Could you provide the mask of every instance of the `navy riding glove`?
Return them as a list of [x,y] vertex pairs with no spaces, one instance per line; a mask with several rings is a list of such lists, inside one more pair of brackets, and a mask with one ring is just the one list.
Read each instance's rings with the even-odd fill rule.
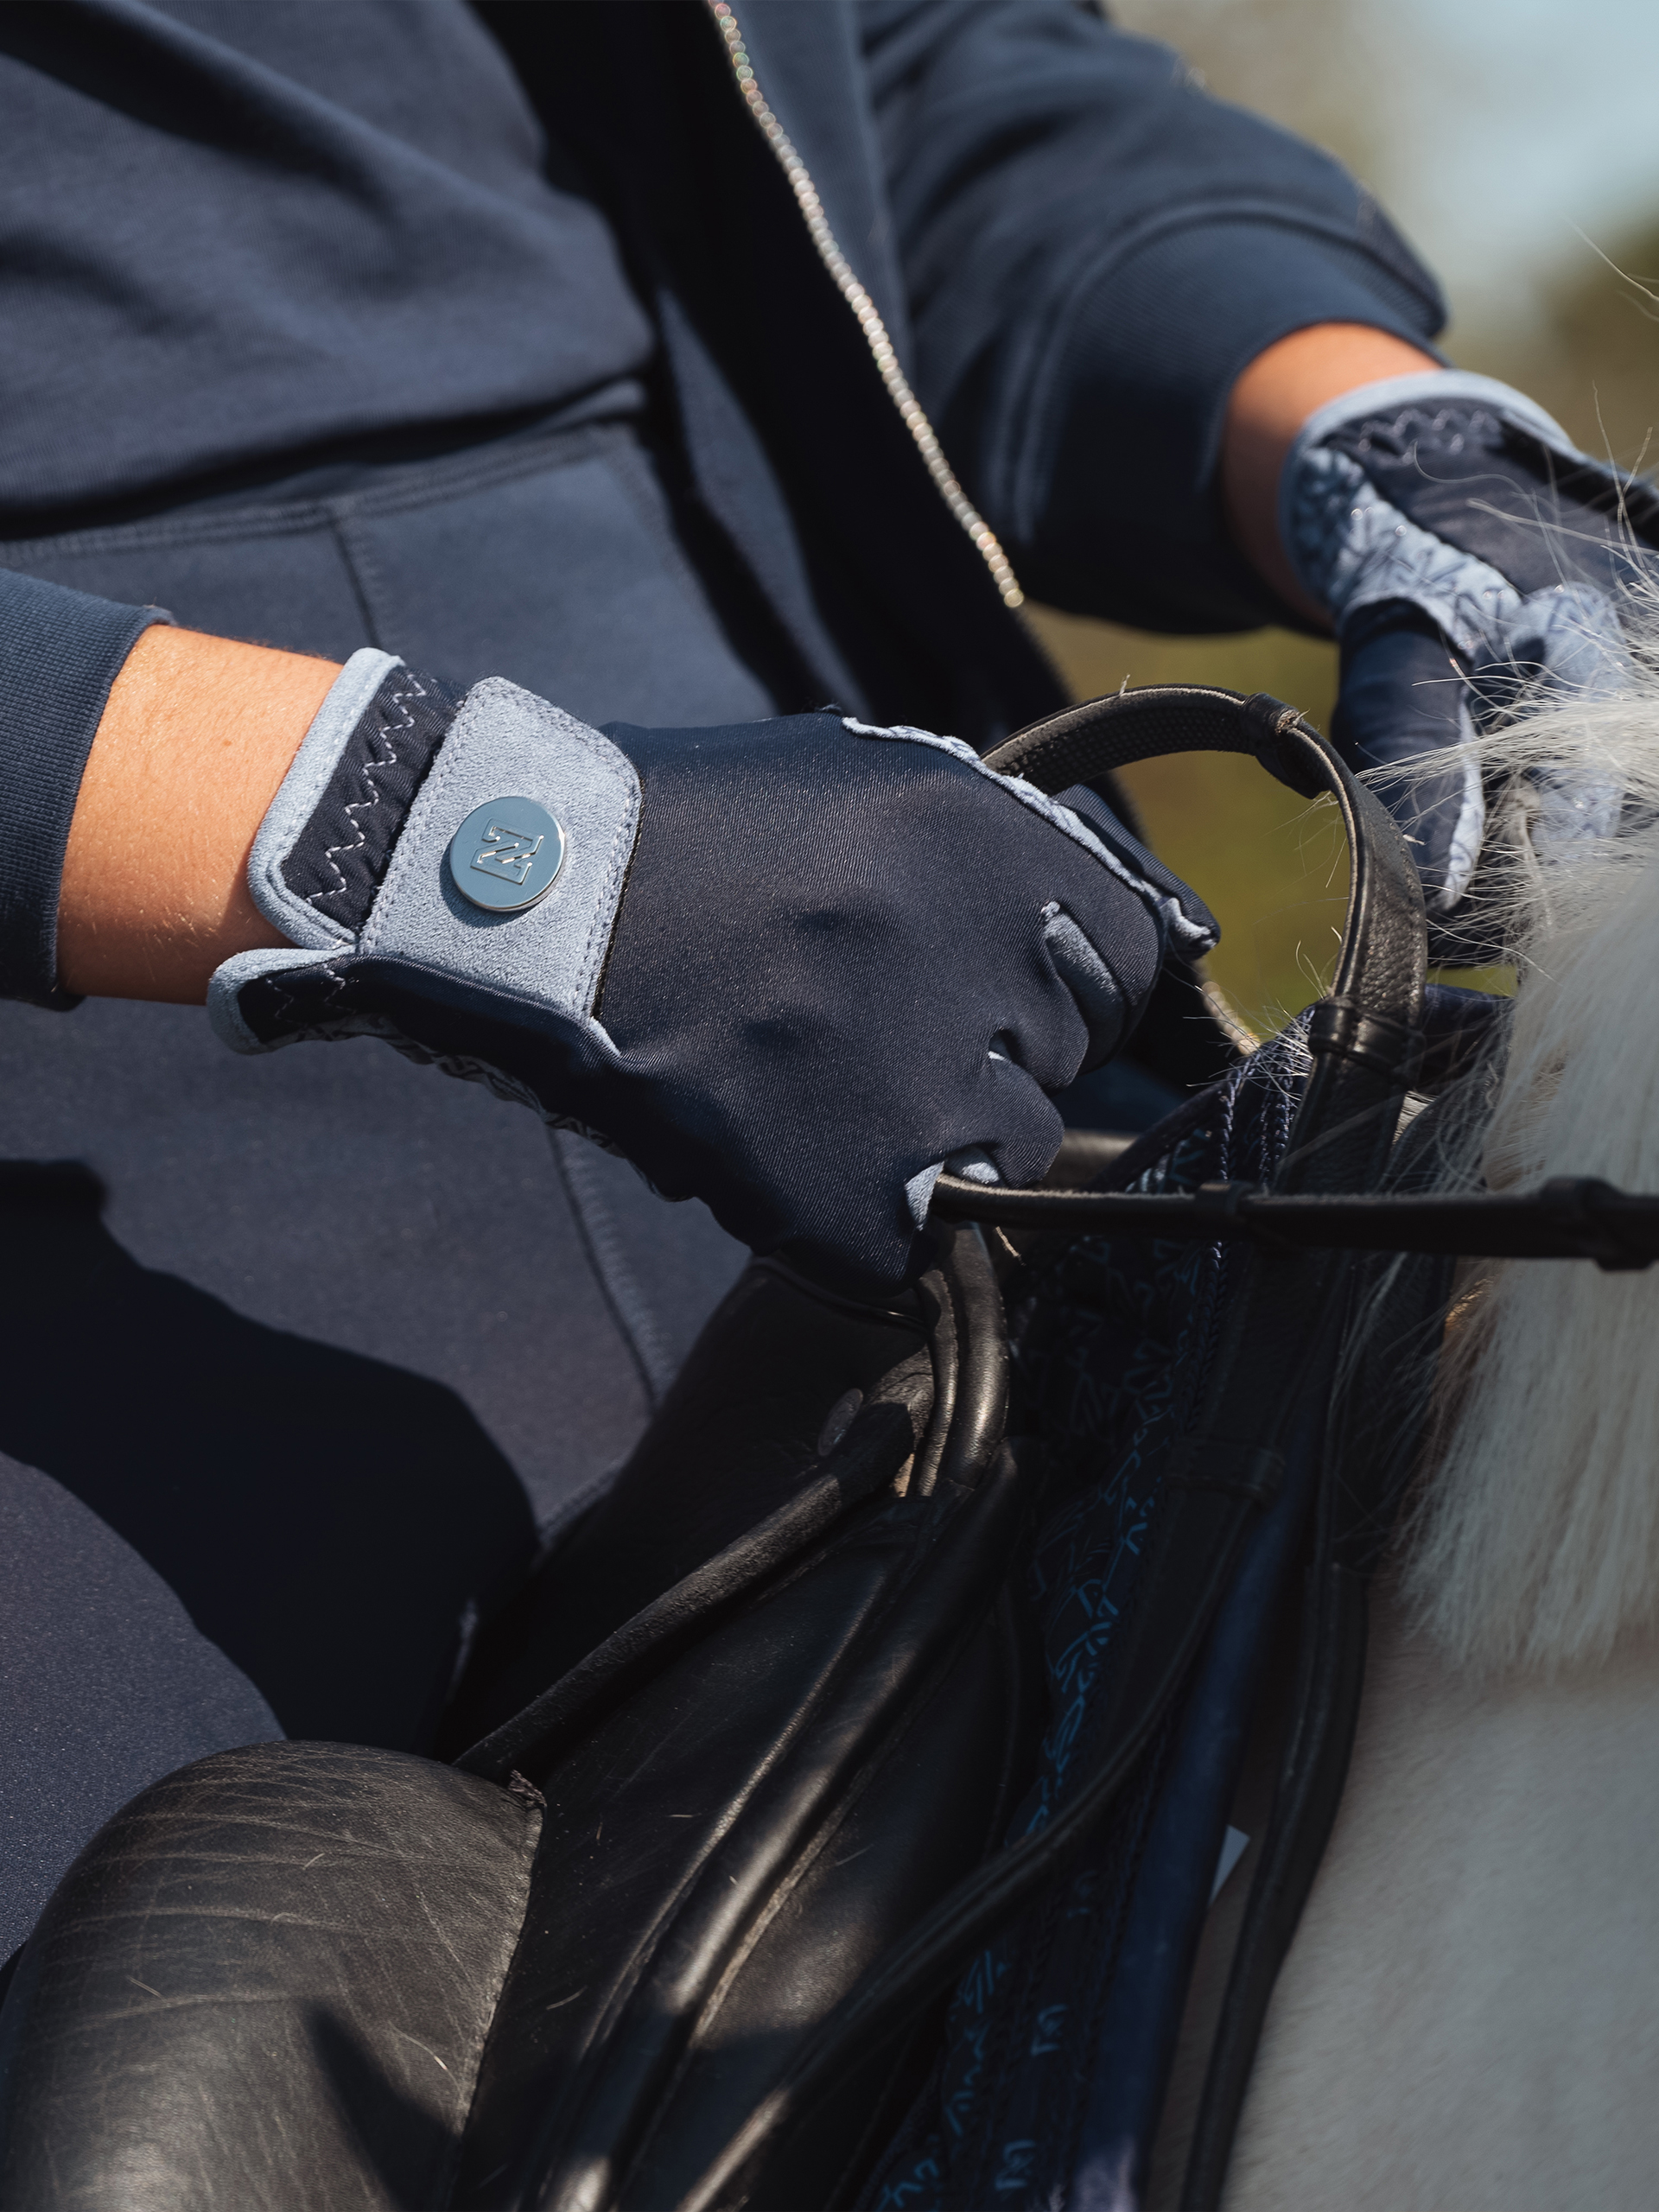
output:
[[[1447,371],[1393,379],[1345,394],[1315,414],[1301,430],[1281,475],[1281,534],[1303,585],[1332,618],[1342,647],[1341,690],[1332,735],[1353,767],[1377,770],[1444,748],[1458,747],[1525,700],[1605,696],[1628,683],[1630,658],[1622,617],[1659,541],[1652,490],[1576,451],[1550,417],[1519,393],[1486,378]],[[1448,759],[1444,773],[1380,778],[1377,787],[1410,839],[1423,875],[1436,958],[1480,961],[1499,949],[1485,934],[1477,879],[1489,803],[1477,759],[1468,750]],[[1607,834],[1617,819],[1618,791],[1546,772],[1529,795],[1532,839],[1541,858],[1563,840]]]
[[1215,941],[1211,918],[1086,789],[1057,800],[986,770],[967,746],[911,728],[873,729],[830,712],[705,730],[592,729],[510,683],[491,678],[459,701],[385,653],[361,652],[338,677],[260,830],[249,869],[255,901],[294,947],[238,955],[214,976],[209,1013],[226,1043],[259,1052],[296,1040],[373,1035],[593,1135],[630,1159],[666,1197],[701,1197],[734,1236],[858,1292],[896,1288],[925,1263],[921,1224],[939,1167],[1028,1184],[1052,1161],[1062,1125],[1048,1097],[1127,1039],[1170,947],[1195,955]]

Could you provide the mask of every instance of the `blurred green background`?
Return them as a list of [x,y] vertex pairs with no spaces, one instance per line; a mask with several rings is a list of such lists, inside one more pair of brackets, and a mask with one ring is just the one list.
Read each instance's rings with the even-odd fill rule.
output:
[[[1336,152],[1377,194],[1446,285],[1452,320],[1441,343],[1458,363],[1530,391],[1587,450],[1643,467],[1659,404],[1659,136],[1649,121],[1659,72],[1659,0],[1113,0],[1113,20],[1176,47],[1215,92],[1265,113]],[[1211,971],[1250,1026],[1264,1034],[1328,986],[1347,888],[1345,859],[1333,821],[1235,757],[1192,754],[1141,766],[1125,777],[1156,847],[1207,898],[1224,926]],[[1166,680],[1208,682],[1285,697],[1327,728],[1336,687],[1335,648],[1279,630],[1218,639],[1152,635],[1036,607],[1033,622],[1077,696]]]

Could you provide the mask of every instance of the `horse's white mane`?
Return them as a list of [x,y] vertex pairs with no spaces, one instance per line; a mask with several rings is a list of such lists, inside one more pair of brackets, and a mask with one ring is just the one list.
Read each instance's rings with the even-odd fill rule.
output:
[[[1455,1661],[1482,1672],[1522,1666],[1553,1672],[1605,1659],[1622,1636],[1659,1623],[1659,1272],[1605,1274],[1587,1262],[1472,1262],[1461,1281],[1437,1378],[1429,1448],[1403,1535],[1403,1588],[1417,1620]],[[1652,605],[1624,608],[1635,635],[1631,688],[1623,696],[1527,711],[1475,747],[1488,787],[1509,790],[1493,900],[1518,976],[1495,1105],[1486,1119],[1492,1078],[1476,1076],[1452,1107],[1441,1180],[1452,1187],[1483,1173],[1491,1187],[1527,1189],[1563,1173],[1599,1175],[1630,1191],[1659,1192],[1659,594]],[[1604,815],[1602,834],[1534,839],[1541,789],[1599,786],[1626,796]]]

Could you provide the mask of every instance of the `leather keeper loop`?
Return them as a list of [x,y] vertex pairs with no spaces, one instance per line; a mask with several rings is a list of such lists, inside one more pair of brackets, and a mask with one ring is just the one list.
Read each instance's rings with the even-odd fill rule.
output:
[[1618,1203],[1621,1194],[1602,1179],[1560,1177],[1545,1181],[1537,1197],[1548,1215],[1577,1239],[1580,1250],[1604,1272],[1639,1271],[1652,1260],[1637,1244],[1628,1244],[1619,1237],[1617,1221],[1608,1219],[1597,1210],[1597,1201]]
[[1301,747],[1290,741],[1304,721],[1300,710],[1268,693],[1256,693],[1242,699],[1238,710],[1240,721],[1252,732],[1252,749],[1266,771],[1306,798],[1319,797],[1327,788]]
[[1213,1436],[1194,1436],[1183,1439],[1175,1446],[1166,1478],[1172,1488],[1209,1491],[1266,1507],[1278,1496],[1285,1469],[1285,1455],[1278,1450]]
[[1408,1085],[1415,1078],[1422,1064],[1427,1041],[1424,1033],[1379,1015],[1366,1014],[1345,1000],[1330,999],[1317,1002],[1312,1011],[1305,1039],[1311,1054],[1334,1054],[1373,1068]]

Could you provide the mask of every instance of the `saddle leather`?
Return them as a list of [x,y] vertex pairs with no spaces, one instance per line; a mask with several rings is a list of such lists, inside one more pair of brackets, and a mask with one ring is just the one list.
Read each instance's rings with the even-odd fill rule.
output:
[[271,2212],[446,2203],[482,2053],[526,1907],[542,1811],[534,1798],[415,1758],[340,1745],[273,1743],[217,1755],[169,1776],[142,1794],[103,1829],[62,1882],[25,1950],[0,2021],[0,2202],[17,2212]]
[[[652,2212],[741,2202],[793,2212],[845,2201],[918,2082],[933,1999],[986,1929],[1005,1921],[1096,1817],[1184,1682],[1268,1489],[1260,1474],[1342,1311],[1344,1259],[1257,1253],[1229,1313],[1186,1482],[1154,1527],[1130,1656],[1090,1782],[1041,1834],[993,1855],[1035,1732],[1014,1578],[1025,1477],[1002,1437],[1007,1357],[1000,1293],[977,1231],[958,1230],[907,1311],[851,1308],[774,1268],[753,1268],[715,1318],[627,1471],[482,1645],[448,1722],[456,1767],[329,1745],[272,1745],[202,1762],[148,1791],[95,1839],[51,1902],[0,2015],[0,2212],[172,2212],[200,2205],[519,2207],[566,2212]],[[1423,988],[1421,899],[1397,831],[1319,737],[1280,703],[1169,687],[1052,716],[990,757],[1054,790],[1156,751],[1252,750],[1298,789],[1333,793],[1355,860],[1332,1041],[1308,1086],[1281,1188],[1371,1188],[1391,1143]]]
[[[156,1784],[97,1836],[49,1903],[0,2016],[0,2204],[9,2212],[176,2212],[195,2207],[671,2206],[767,2087],[798,2035],[995,1840],[1030,1731],[1021,1639],[1003,1585],[1021,1503],[1013,1458],[1001,1442],[1001,1352],[961,1341],[964,1322],[1001,1318],[990,1269],[972,1232],[909,1316],[857,1314],[760,1268],[725,1302],[620,1486],[629,1516],[657,1528],[582,1621],[585,1638],[635,1605],[580,1666],[474,1747],[475,1772],[382,1751],[290,1742],[215,1756]],[[823,2203],[908,2080],[900,2051],[883,2050],[779,2164],[777,2202]],[[856,1390],[858,1410],[823,1453],[824,1416]],[[506,1671],[543,1649],[521,1627]],[[950,1433],[928,1450],[935,1400]],[[719,1494],[725,1437],[735,1495]]]

